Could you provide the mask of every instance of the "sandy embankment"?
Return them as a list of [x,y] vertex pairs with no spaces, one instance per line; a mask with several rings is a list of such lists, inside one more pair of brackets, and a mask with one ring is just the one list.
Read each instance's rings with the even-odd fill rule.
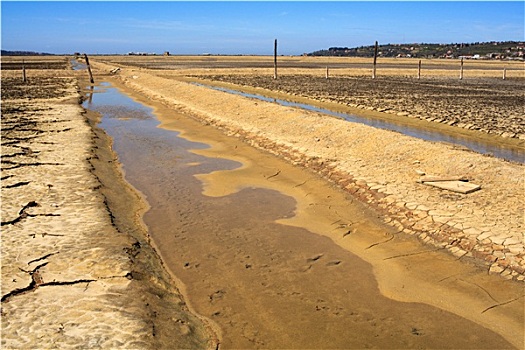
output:
[[[137,195],[124,185],[115,164],[114,154],[104,152],[108,144],[102,133],[93,134],[76,102],[77,94],[75,81],[66,79],[63,94],[54,98],[40,99],[36,93],[31,99],[2,97],[2,342],[3,348],[73,347],[82,344],[88,346],[132,348],[201,346],[206,341],[201,322],[190,315],[177,291],[172,288],[134,215],[144,208],[129,209],[129,203],[137,203]],[[238,136],[246,136],[252,144],[308,166],[333,179],[340,175],[342,183],[378,209],[382,203],[382,193],[402,206],[391,205],[384,208],[390,216],[399,221],[407,219],[395,211],[406,213],[415,202],[404,203],[401,197],[415,188],[426,193],[429,200],[471,207],[472,213],[482,217],[488,216],[474,211],[477,205],[487,205],[483,196],[474,196],[474,201],[464,202],[465,198],[443,194],[413,183],[413,168],[423,166],[445,173],[455,173],[454,164],[434,163],[428,153],[417,154],[419,163],[402,164],[404,158],[397,155],[399,164],[408,166],[400,176],[406,192],[392,194],[400,185],[389,177],[393,165],[387,163],[381,172],[376,162],[386,162],[392,153],[378,153],[370,146],[368,159],[334,150],[338,140],[330,122],[321,121],[313,114],[275,107],[202,89],[140,73],[127,71],[128,83],[154,97],[187,110]],[[472,161],[475,168],[482,166],[488,171],[468,173],[479,177],[492,193],[502,189],[489,181],[502,173],[510,176],[518,173],[507,193],[522,194],[518,185],[523,183],[522,167],[477,156]],[[523,250],[508,237],[501,242],[505,249],[491,246],[491,260],[499,250],[511,259],[500,259],[491,268],[496,272],[502,261],[521,261]],[[362,133],[369,138],[374,134],[356,126],[358,133],[349,133],[343,142],[356,148],[363,142],[358,136]],[[462,219],[456,215],[437,215],[433,206],[418,208],[421,218]],[[508,202],[502,193],[501,202],[487,207],[499,214],[516,203],[513,196]],[[513,230],[516,225],[502,216],[501,224],[497,219],[493,227]],[[445,153],[463,162],[464,151],[447,148]],[[71,72],[49,70],[44,75],[70,78]],[[349,166],[355,163],[351,170],[354,178],[340,173],[341,166]],[[378,145],[385,135],[376,135],[369,145]],[[305,118],[309,118],[313,126],[300,130]],[[521,279],[507,268],[502,275]],[[242,114],[245,125],[238,124],[237,113]],[[473,251],[463,252],[458,249],[455,254],[466,256]],[[484,221],[494,222],[494,215],[490,214]],[[3,73],[3,79],[19,75]],[[299,149],[293,145],[299,143],[309,148]],[[379,191],[369,188],[376,181]],[[520,205],[508,215],[516,215]],[[96,153],[92,142],[98,142]],[[294,129],[300,134],[287,134]],[[346,161],[338,160],[341,153]],[[444,146],[436,146],[442,153]],[[489,163],[476,163],[480,159]]]
[[[243,138],[251,144],[313,169],[364,201],[384,215],[385,220],[400,231],[415,235],[426,243],[447,249],[455,256],[461,259],[473,258],[486,264],[491,273],[499,273],[503,278],[523,281],[525,269],[523,235],[524,189],[525,177],[524,166],[481,155],[450,145],[428,142],[398,134],[294,109],[232,95],[157,76],[166,73],[124,68],[117,77],[128,86],[169,105],[186,110],[233,135]],[[436,176],[467,176],[472,182],[482,185],[482,190],[466,195],[443,191],[417,183],[419,175],[417,171]],[[97,62],[96,66],[105,71],[113,68]]]
[[136,215],[142,210],[139,198],[124,182],[104,134],[92,128],[78,103],[79,95],[75,73],[68,69],[27,70],[28,84],[21,83],[20,71],[2,71],[2,349],[71,348],[76,347],[119,348],[216,347],[207,341],[209,335],[201,321],[191,314],[151,247]]
[[[482,262],[483,255],[462,246],[468,243],[468,235],[459,231],[474,233],[467,224],[479,224],[474,220],[494,220],[494,227],[505,231],[508,246],[499,249],[510,257],[509,261],[521,261],[522,241],[515,243],[511,236],[519,237],[520,216],[519,210],[512,212],[514,219],[501,224],[489,211],[483,212],[483,206],[498,210],[498,215],[505,215],[505,204],[492,205],[490,199],[482,194],[497,198],[501,183],[497,181],[491,182],[503,173],[518,176],[511,181],[510,203],[519,203],[520,185],[523,181],[522,166],[479,155],[454,147],[415,140],[401,135],[347,123],[294,109],[242,98],[152,75],[151,71],[123,69],[115,81],[120,87],[123,82],[131,95],[139,95],[154,105],[164,104],[167,108],[208,123],[257,147],[267,150],[293,162],[312,169],[330,179],[379,212],[379,216],[399,230],[411,234],[415,233],[429,243],[426,249],[401,244],[395,252],[376,236],[375,242],[364,236],[363,242],[356,241],[354,232],[347,237],[342,231],[334,235],[312,223],[312,215],[302,216],[303,208],[300,200],[294,218],[278,222],[311,229],[319,234],[329,236],[333,241],[371,263],[383,294],[397,300],[422,302],[451,311],[503,334],[518,347],[523,347],[514,335],[522,333],[523,318],[520,313],[523,303],[520,283],[489,276],[450,259],[442,259],[441,251],[447,249],[456,257],[466,262]],[[418,184],[416,170],[423,169],[431,175],[456,175],[465,171],[472,181],[479,179],[471,176],[489,175],[488,181],[483,182],[483,191],[467,196],[444,192]],[[229,193],[236,190],[227,186],[223,180],[229,175],[220,173],[199,177],[204,183],[206,194],[214,196],[214,189]],[[493,295],[493,291],[498,291],[497,302],[485,304],[486,294]],[[520,274],[508,269],[502,276],[523,280]],[[437,220],[461,221],[454,230]],[[103,72],[109,71],[108,66],[95,64]],[[394,253],[396,258],[405,256],[411,259],[391,259]],[[497,271],[498,264],[492,264],[491,271]],[[384,242],[390,242],[392,237],[383,237]],[[491,244],[488,249],[499,250]],[[488,235],[492,239],[498,239],[496,235]],[[467,211],[472,215],[465,215],[461,210]]]

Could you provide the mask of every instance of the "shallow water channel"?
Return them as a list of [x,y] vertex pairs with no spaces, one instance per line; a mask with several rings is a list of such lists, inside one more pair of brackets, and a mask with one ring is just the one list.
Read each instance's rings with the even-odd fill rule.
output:
[[[96,87],[84,107],[103,114],[100,126],[113,138],[113,146],[123,167],[127,181],[142,193],[151,207],[144,217],[144,221],[166,265],[183,284],[187,299],[197,312],[215,322],[221,328],[221,349],[234,348],[501,348],[510,346],[501,336],[467,319],[425,304],[394,301],[381,294],[371,265],[325,236],[312,232],[316,224],[328,220],[323,216],[333,207],[319,204],[322,198],[343,198],[342,194],[326,185],[322,189],[320,180],[269,155],[263,154],[237,140],[231,140],[214,129],[172,111],[165,111],[163,128],[151,109],[129,98],[104,82]],[[293,225],[283,223],[302,212],[297,199],[275,189],[288,187],[298,191],[310,183],[315,184],[303,196],[312,201],[306,206],[313,209],[315,219]],[[347,226],[355,224],[358,230],[366,230],[371,225],[358,226],[364,209],[350,206],[349,201],[337,209],[340,220],[333,222],[335,232],[349,231]]]
[[525,163],[525,153],[518,150],[487,143],[482,141],[455,135],[450,135],[445,133],[418,128],[400,123],[396,123],[345,113],[333,111],[328,109],[322,108],[307,104],[272,98],[257,94],[253,94],[231,89],[195,83],[197,85],[204,86],[213,89],[229,93],[259,100],[276,103],[280,105],[299,108],[324,114],[330,116],[340,118],[350,122],[363,124],[381,129],[395,131],[410,136],[429,141],[444,142],[463,146],[477,153],[494,155],[494,157],[521,163]]

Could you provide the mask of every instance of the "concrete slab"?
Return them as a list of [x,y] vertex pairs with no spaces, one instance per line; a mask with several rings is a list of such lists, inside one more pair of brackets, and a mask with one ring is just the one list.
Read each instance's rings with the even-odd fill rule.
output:
[[460,193],[467,194],[481,189],[481,186],[476,184],[460,181],[454,180],[456,181],[427,181],[423,182],[423,184],[436,187],[442,189]]

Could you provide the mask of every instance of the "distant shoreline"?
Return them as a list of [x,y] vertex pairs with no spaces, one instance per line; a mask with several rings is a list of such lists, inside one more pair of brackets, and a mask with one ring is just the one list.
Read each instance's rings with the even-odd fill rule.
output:
[[[378,44],[379,51],[378,58],[449,58],[458,58],[487,60],[524,60],[525,42],[518,40],[507,40],[505,41],[471,42],[467,43],[400,43]],[[327,49],[322,49],[308,53],[279,55],[280,56],[349,57],[373,58],[374,54],[374,45],[354,47],[331,47]],[[241,53],[232,53],[228,54],[220,53],[176,53],[167,51],[159,52],[146,52],[132,51],[124,53],[87,53],[94,56],[112,56],[116,55],[123,56],[129,55],[144,56],[161,56],[165,55],[172,56],[266,56],[261,54]],[[1,50],[1,56],[54,56],[75,55],[75,53],[50,53],[30,51],[6,50]]]

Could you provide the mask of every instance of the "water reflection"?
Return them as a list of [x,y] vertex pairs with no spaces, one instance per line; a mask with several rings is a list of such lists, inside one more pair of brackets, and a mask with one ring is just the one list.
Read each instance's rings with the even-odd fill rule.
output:
[[91,104],[93,103],[94,87],[93,85],[90,85],[90,90],[88,94],[87,95],[88,99],[88,103]]
[[[126,179],[146,197],[151,209],[143,216],[148,230],[166,266],[184,283],[187,298],[201,315],[209,317],[221,327],[222,343],[231,348],[253,348],[256,343],[265,348],[430,348],[472,348],[509,346],[501,337],[461,317],[425,304],[398,302],[381,294],[371,265],[336,244],[329,238],[314,234],[303,228],[278,224],[274,220],[295,215],[296,203],[293,198],[272,190],[251,187],[227,196],[209,197],[202,194],[202,184],[194,175],[241,167],[239,162],[197,155],[192,150],[210,146],[180,137],[178,132],[158,128],[159,122],[152,113],[152,109],[138,103],[105,84],[94,88],[95,99],[84,103],[84,107],[100,112],[103,116],[100,126],[112,137],[112,145],[123,167]],[[293,171],[293,165],[263,161],[252,163],[261,169],[253,174],[265,174],[270,169],[283,169],[283,174]],[[361,209],[352,209],[344,203],[345,213],[337,213],[338,222],[361,222]],[[323,192],[322,199],[343,196],[339,191]],[[306,171],[296,178],[297,183],[307,183]],[[414,337],[415,331],[425,330],[424,337]],[[196,124],[186,124],[185,131]]]
[[[218,159],[210,159],[194,154],[190,150],[204,149],[209,148],[209,145],[189,141],[178,136],[178,132],[166,130],[158,127],[160,123],[153,113],[153,109],[135,101],[112,87],[107,81],[86,90],[87,99],[83,103],[84,108],[100,113],[102,117],[99,125],[113,138],[113,146],[118,155],[125,169],[138,158],[143,156],[159,159],[171,154],[171,159],[186,159],[188,163],[197,163],[201,164],[198,169],[204,173],[219,169],[233,169],[241,166],[237,162]],[[136,146],[139,138],[143,144],[148,144],[148,147]]]
[[83,70],[87,69],[87,65],[84,63],[79,62],[77,59],[71,59],[70,62],[73,70]]

